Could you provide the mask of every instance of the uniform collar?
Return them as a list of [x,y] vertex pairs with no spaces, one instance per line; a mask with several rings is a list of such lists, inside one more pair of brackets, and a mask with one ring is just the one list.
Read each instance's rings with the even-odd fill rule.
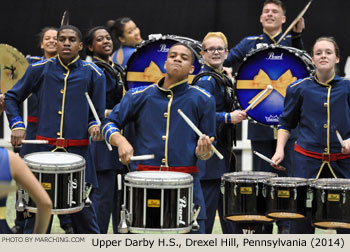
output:
[[337,81],[341,79],[339,76],[334,73],[333,74],[330,79],[325,82],[324,83],[318,80],[316,74],[315,74],[313,78],[314,78],[315,82],[316,82],[321,85],[324,86],[328,86],[334,84],[334,81]]
[[185,79],[179,82],[173,84],[167,89],[163,88],[162,85],[163,87],[165,77],[161,78],[156,85],[157,86],[159,90],[166,92],[172,91],[175,92],[183,91],[183,90],[187,89],[188,85],[187,81],[189,80],[187,79]]
[[77,67],[81,64],[80,60],[80,56],[79,55],[69,63],[67,65],[63,64],[63,63],[60,58],[58,54],[57,57],[57,59],[60,65],[64,68],[68,70],[70,67],[70,69],[73,68]]
[[282,30],[281,30],[278,32],[273,36],[272,36],[265,30],[263,30],[265,36],[266,36],[272,41],[273,41],[274,44],[276,44],[279,39],[280,38],[282,34]]
[[93,59],[96,61],[101,61],[107,63],[111,65],[111,61],[107,60],[107,61],[102,59],[102,58],[95,56],[93,56]]
[[208,63],[206,61],[202,68],[207,71],[214,72],[215,72],[221,75],[222,77],[224,74],[224,69],[223,69],[220,71],[217,70]]

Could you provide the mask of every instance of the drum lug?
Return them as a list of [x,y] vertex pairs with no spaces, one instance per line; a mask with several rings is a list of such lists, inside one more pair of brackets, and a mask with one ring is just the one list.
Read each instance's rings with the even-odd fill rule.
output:
[[234,191],[233,189],[234,195],[236,198],[237,196],[237,189],[238,185],[236,183],[234,186]]
[[266,195],[267,189],[264,183],[262,190],[262,194],[265,199],[266,197]]
[[122,205],[122,209],[120,213],[120,222],[118,226],[118,232],[123,234],[127,234],[129,230],[128,229],[128,220],[129,214],[125,208],[125,205]]
[[256,197],[258,197],[259,193],[259,185],[257,183],[255,187],[256,187]]
[[92,188],[92,185],[90,184],[86,184],[85,187],[85,207],[90,207],[92,202],[91,201],[89,198],[89,195]]
[[273,186],[271,187],[271,191],[270,195],[272,200],[274,200],[274,194],[275,190]]
[[16,210],[19,212],[23,212],[25,208],[25,202],[24,202],[25,200],[24,191],[20,189],[20,190],[17,191],[18,199],[16,202]]
[[298,199],[297,198],[297,189],[295,188],[293,189],[294,193],[294,200]]
[[323,189],[321,195],[321,200],[324,205],[325,202],[325,192]]
[[223,180],[221,180],[221,186],[220,187],[222,195],[223,194],[225,193],[225,181]]
[[345,204],[346,202],[346,194],[344,190],[342,193],[343,199],[342,203]]
[[200,212],[201,208],[200,206],[194,206],[193,209],[193,216],[192,227],[192,231],[198,231],[200,228],[200,226],[197,221],[197,218]]
[[307,194],[306,207],[308,208],[312,208],[313,194],[313,190],[310,188],[307,189]]

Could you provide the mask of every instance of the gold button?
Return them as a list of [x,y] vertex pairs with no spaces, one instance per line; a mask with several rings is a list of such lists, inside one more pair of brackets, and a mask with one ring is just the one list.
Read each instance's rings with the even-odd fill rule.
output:
[[62,114],[62,111],[58,111],[58,114]]
[[166,140],[166,136],[162,136],[162,140]]
[[60,132],[57,132],[57,136],[60,136],[61,135]]
[[328,107],[328,103],[324,103],[324,107]]
[[170,99],[172,97],[170,93],[169,95],[166,96]]
[[62,90],[61,88],[60,93],[63,94],[64,92],[63,88]]
[[168,113],[166,111],[164,114],[165,119],[166,118],[168,117]]
[[165,163],[166,161],[166,159],[164,158],[162,158],[162,163]]
[[327,124],[324,124],[323,128],[324,126],[324,128],[328,128]]
[[325,148],[324,151],[325,152],[327,153],[328,152],[328,148]]

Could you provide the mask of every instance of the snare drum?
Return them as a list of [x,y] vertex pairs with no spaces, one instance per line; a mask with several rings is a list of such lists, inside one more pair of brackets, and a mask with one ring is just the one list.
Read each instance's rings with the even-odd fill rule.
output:
[[289,177],[277,177],[273,178],[266,179],[266,216],[277,219],[296,219],[305,218],[306,214],[306,204],[308,184],[308,180],[303,178]]
[[128,230],[132,233],[187,233],[192,229],[193,207],[193,177],[189,174],[176,172],[156,171],[137,171],[126,174],[125,179],[124,202],[124,206],[126,210]]
[[238,101],[241,107],[245,110],[270,84],[274,89],[270,91],[257,102],[247,113],[250,119],[265,125],[277,125],[284,106],[284,98],[286,94],[286,89],[288,85],[295,81],[312,75],[314,68],[311,58],[306,52],[294,48],[277,45],[270,45],[253,51],[246,56],[240,66],[235,76],[235,89]]
[[167,58],[167,54],[171,46],[179,42],[186,43],[192,48],[195,55],[194,66],[194,72],[189,77],[189,83],[193,79],[196,74],[200,71],[202,63],[201,62],[202,60],[200,55],[201,47],[201,43],[189,38],[172,35],[160,35],[144,42],[138,47],[128,60],[126,67],[126,78],[125,89],[128,90],[137,87],[150,85],[158,81],[165,75],[166,71],[164,65]]
[[266,179],[277,176],[277,174],[268,172],[256,172],[248,171],[246,172],[241,172],[225,173],[221,179],[222,181],[221,188],[224,198],[223,214],[225,219],[228,220],[237,222],[241,221],[246,222],[254,221],[255,222],[272,222],[272,219],[265,216],[266,208],[266,202],[263,193],[263,187]]
[[314,226],[321,228],[350,228],[350,179],[338,179],[331,178],[327,179],[322,179],[314,180],[310,183],[310,187],[312,191],[312,222]]
[[[35,176],[51,198],[53,205],[52,213],[57,214],[66,214],[78,212],[84,207],[85,179],[85,159],[81,156],[76,154],[61,152],[37,152],[25,156],[24,160]],[[29,196],[25,191],[25,208],[30,212],[37,212],[36,206],[33,200]]]

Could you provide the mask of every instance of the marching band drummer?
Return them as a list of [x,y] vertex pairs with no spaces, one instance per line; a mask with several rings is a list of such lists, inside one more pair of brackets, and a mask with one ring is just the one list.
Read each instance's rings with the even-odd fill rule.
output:
[[[26,56],[27,62],[31,64],[47,59],[51,58],[57,55],[57,28],[53,27],[44,27],[38,35],[39,39],[39,45],[45,55],[41,56]],[[37,98],[35,93],[32,93],[28,99],[28,118],[26,132],[26,139],[31,140],[36,139],[37,123]],[[60,222],[60,227],[64,230],[66,234],[74,233],[69,215],[58,215]],[[24,227],[24,220],[21,220],[20,216],[21,212],[17,212],[15,222],[15,226],[10,229],[15,233],[23,233]],[[21,147],[19,154],[23,157],[28,154],[36,152],[37,145],[33,144],[26,144]],[[31,224],[29,226],[27,222],[27,227],[30,233],[34,226],[34,220],[30,220]]]
[[[13,179],[17,182],[28,192],[30,196],[34,201],[37,207],[37,216],[34,227],[33,232],[35,234],[45,234],[50,220],[51,214],[52,203],[50,198],[46,191],[43,188],[31,171],[20,157],[14,153],[10,151],[0,148],[0,182],[9,182]],[[0,199],[0,233],[3,234],[8,233],[12,233],[7,224],[5,216],[6,214],[6,200]],[[0,110],[2,113],[2,108]]]
[[205,75],[198,80],[195,84],[211,93],[215,97],[216,103],[216,126],[218,139],[216,146],[225,159],[221,160],[215,156],[208,160],[198,160],[197,164],[200,172],[200,179],[206,205],[206,212],[207,218],[205,226],[207,234],[211,235],[217,209],[219,213],[222,232],[225,234],[233,233],[232,223],[223,220],[223,196],[220,189],[221,185],[221,176],[227,172],[233,172],[235,164],[233,163],[235,159],[231,157],[232,146],[235,137],[234,132],[234,125],[246,118],[246,112],[234,109],[233,98],[227,89],[232,88],[232,82],[223,72],[223,63],[226,58],[228,53],[227,46],[227,38],[222,32],[209,32],[204,38],[202,44],[202,55],[205,61],[205,64],[199,73],[217,74],[213,76],[209,75]]
[[[93,205],[95,209],[97,217],[97,220],[101,233],[107,233],[111,214],[112,212],[113,232],[118,234],[118,228],[122,199],[117,197],[123,196],[122,191],[118,193],[117,192],[118,185],[117,174],[123,175],[127,173],[127,169],[119,160],[117,148],[113,148],[113,150],[109,151],[106,145],[105,141],[93,141],[90,146],[97,173],[97,176],[99,187],[94,189],[93,198]],[[107,27],[101,26],[90,29],[84,41],[87,55],[91,56],[93,62],[103,62],[113,70],[114,63],[109,60],[109,58],[113,51],[113,45],[110,31]],[[116,104],[119,103],[123,95],[123,86],[118,84],[119,78],[105,68],[106,82],[106,106],[105,115],[106,117]],[[122,185],[119,186],[123,189]]]
[[[349,127],[350,123],[350,80],[339,77],[335,72],[336,64],[339,63],[339,47],[333,38],[329,37],[322,37],[316,40],[312,50],[312,60],[316,68],[316,74],[312,77],[297,81],[288,86],[284,104],[284,109],[279,121],[279,126],[276,151],[272,159],[278,166],[284,158],[284,148],[290,136],[290,130],[294,128],[299,124],[299,134],[295,147],[295,160],[294,177],[312,178],[327,177],[350,178],[349,170],[350,164],[350,131]],[[307,220],[291,221],[291,233],[314,233],[315,229],[311,224],[311,211],[309,211]],[[336,129],[344,138],[344,147],[342,148],[336,136]],[[350,230],[338,229],[337,233],[350,233]]]
[[[263,34],[258,36],[245,37],[240,43],[230,50],[227,58],[224,64],[226,66],[237,67],[251,50],[274,44],[282,37],[282,26],[286,19],[286,9],[282,1],[278,0],[265,0],[260,18],[263,29]],[[248,137],[251,141],[252,151],[256,151],[268,157],[272,157],[275,151],[276,145],[276,131],[268,126],[261,125],[250,121],[248,123]],[[282,165],[287,168],[284,172],[275,170],[266,162],[255,155],[253,155],[253,170],[256,171],[272,172],[276,173],[280,176],[284,177],[292,175],[293,165],[293,157],[294,153],[293,148],[297,133],[297,129],[290,138],[285,148],[286,157]],[[305,26],[303,18],[301,18],[295,26],[291,34],[284,37],[280,43],[280,45],[287,46],[292,46],[303,50],[303,43],[301,37],[301,33]],[[284,222],[278,221],[279,233],[288,233],[288,225]],[[266,224],[267,230],[263,232],[272,233],[272,225]]]
[[[38,126],[36,139],[49,141],[49,145],[40,145],[37,150],[44,151],[67,151],[80,155],[85,158],[86,164],[85,174],[87,183],[97,186],[96,173],[88,149],[89,142],[88,135],[94,140],[101,140],[102,136],[96,121],[91,113],[84,92],[88,92],[95,106],[99,117],[103,118],[105,103],[105,76],[99,68],[92,63],[83,62],[79,57],[79,52],[82,48],[82,35],[77,27],[69,25],[59,27],[58,33],[57,48],[58,56],[33,64],[28,67],[24,76],[5,94],[6,110],[12,132],[11,137],[12,146],[18,146],[25,137],[25,129],[23,121],[19,113],[19,105],[33,92],[37,94],[38,100]],[[86,207],[79,212],[71,214],[74,233],[99,233],[95,212],[92,207]]]
[[[178,42],[169,49],[165,63],[166,75],[156,84],[132,89],[127,92],[121,101],[113,110],[102,125],[102,132],[105,138],[113,145],[118,147],[118,152],[122,162],[128,165],[134,153],[138,155],[145,154],[154,154],[156,159],[141,161],[136,170],[165,170],[184,172],[192,174],[194,181],[194,203],[202,208],[197,219],[200,226],[199,233],[205,233],[205,221],[206,215],[204,199],[199,180],[198,171],[196,164],[197,159],[207,160],[212,156],[211,145],[214,140],[215,132],[215,101],[213,96],[206,91],[195,86],[190,86],[187,81],[188,75],[193,72],[194,55],[189,46]],[[119,131],[130,121],[136,124],[136,134],[133,139],[134,147],[129,142]],[[180,107],[184,112],[203,133],[208,134],[198,138],[196,134],[186,123],[177,112]]]
[[137,27],[133,20],[128,17],[123,17],[115,20],[113,26],[111,27],[111,31],[115,37],[115,40],[119,43],[116,43],[120,45],[118,49],[112,54],[112,61],[120,65],[125,68],[127,62],[132,54],[136,49],[135,47],[140,44],[141,44],[142,40],[139,27]]

